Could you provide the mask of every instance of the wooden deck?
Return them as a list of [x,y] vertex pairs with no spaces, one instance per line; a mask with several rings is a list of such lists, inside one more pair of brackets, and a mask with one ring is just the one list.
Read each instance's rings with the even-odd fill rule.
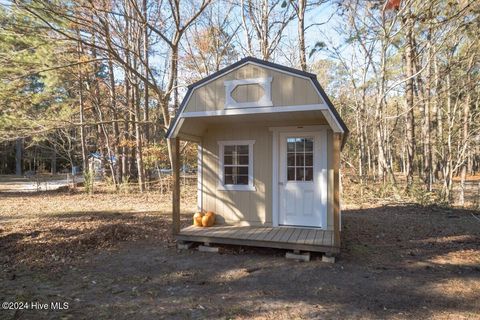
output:
[[206,228],[191,226],[182,229],[176,236],[176,240],[183,241],[238,245],[296,250],[319,252],[339,253],[339,248],[333,244],[335,236],[333,231],[327,231],[318,229],[290,227],[263,227],[241,226],[220,225]]

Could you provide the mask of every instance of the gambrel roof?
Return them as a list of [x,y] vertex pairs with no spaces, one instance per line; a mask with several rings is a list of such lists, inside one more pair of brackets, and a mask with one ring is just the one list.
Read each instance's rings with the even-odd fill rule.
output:
[[332,123],[332,129],[337,132],[342,133],[344,142],[349,131],[346,125],[319,83],[315,74],[263,60],[252,57],[246,57],[233,64],[226,67],[188,86],[188,90],[179,108],[175,117],[172,121],[166,135],[167,138],[171,138],[175,136],[175,130],[179,124],[179,120],[182,116],[188,103],[193,91],[222,76],[236,69],[248,64],[252,64],[285,73],[304,78],[309,79],[318,93],[325,102],[328,109],[328,113],[331,115],[330,120]]

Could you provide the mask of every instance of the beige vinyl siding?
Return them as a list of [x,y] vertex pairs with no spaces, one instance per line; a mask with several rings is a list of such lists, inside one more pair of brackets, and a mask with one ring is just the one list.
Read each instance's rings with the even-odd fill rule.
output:
[[256,84],[249,84],[247,85],[241,85],[236,87],[232,92],[232,97],[235,101],[240,103],[251,102],[255,102],[259,100],[264,94],[264,90],[263,89],[260,85]]
[[[267,127],[261,126],[217,126],[208,128],[202,140],[204,165],[203,168],[203,200],[204,210],[213,211],[217,214],[220,223],[232,223],[243,222],[244,224],[253,225],[271,224],[271,199],[270,191],[267,191],[267,185],[271,186],[271,159],[271,137]],[[223,191],[217,190],[220,179],[219,158],[218,160],[219,149],[218,140],[256,140],[253,149],[253,155],[254,185],[257,191]]]
[[[213,211],[217,214],[219,223],[235,223],[247,225],[272,225],[272,134],[268,124],[245,124],[214,125],[208,128],[202,138],[203,161],[203,197],[202,201],[204,210]],[[217,189],[220,179],[220,172],[218,155],[219,151],[218,140],[254,140],[253,153],[253,167],[255,191],[223,191]],[[331,206],[330,176],[332,175],[330,168],[331,160],[329,155],[328,159],[329,171],[329,188],[327,218],[328,229],[333,229],[333,210]],[[305,121],[298,123],[291,121],[276,122],[274,126],[311,125],[324,123]],[[328,151],[330,154],[332,147],[331,140],[332,136],[331,130],[328,130]]]
[[[298,105],[319,104],[325,103],[318,94],[310,80],[300,77],[252,64],[247,64],[195,89],[194,89],[186,107],[184,112],[194,112],[220,110],[224,110],[225,100],[225,89],[224,82],[230,80],[257,78],[272,77],[272,102],[275,107]],[[234,92],[234,97],[237,102],[245,102],[258,100],[264,91],[255,85],[243,85],[236,88]]]

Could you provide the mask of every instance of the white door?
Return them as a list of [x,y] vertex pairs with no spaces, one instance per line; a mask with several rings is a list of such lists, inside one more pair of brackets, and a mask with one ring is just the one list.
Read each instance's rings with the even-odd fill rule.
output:
[[279,168],[279,224],[283,225],[317,227],[326,228],[327,175],[326,130],[314,132],[282,132],[279,136],[279,151],[280,155]]

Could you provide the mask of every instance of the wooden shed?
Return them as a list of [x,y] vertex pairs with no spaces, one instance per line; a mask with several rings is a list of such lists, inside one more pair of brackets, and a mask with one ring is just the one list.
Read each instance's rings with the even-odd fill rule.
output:
[[[335,253],[339,251],[341,223],[339,167],[341,150],[348,133],[348,129],[317,80],[316,75],[292,68],[251,57],[247,57],[191,85],[167,134],[172,143],[174,166],[173,225],[177,240],[255,246]],[[215,212],[217,219],[214,227],[204,228],[192,226],[179,230],[180,203],[179,180],[179,139],[198,143],[198,210]]]

